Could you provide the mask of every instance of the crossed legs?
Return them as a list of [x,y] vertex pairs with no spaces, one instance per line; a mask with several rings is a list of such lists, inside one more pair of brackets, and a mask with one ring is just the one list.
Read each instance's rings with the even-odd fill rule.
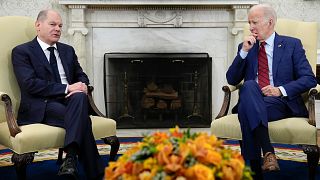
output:
[[63,175],[64,174],[71,174],[73,177],[78,172],[74,169],[75,173],[72,173],[73,169],[76,168],[76,163],[77,157],[79,157],[79,161],[83,166],[87,176],[90,180],[98,177],[102,177],[104,172],[104,165],[102,160],[98,152],[94,137],[92,132],[91,121],[88,114],[88,101],[86,93],[76,93],[71,96],[65,100],[50,101],[47,105],[45,123],[50,125],[64,127],[66,131],[65,142],[65,146],[64,150],[67,154],[66,158],[60,169],[59,173]]
[[[241,152],[245,159],[251,161],[251,166],[252,170],[256,172],[257,179],[261,179],[262,175],[261,166],[261,149],[266,160],[267,159],[266,155],[270,156],[276,161],[274,154],[274,149],[270,142],[268,128],[268,122],[278,120],[284,118],[289,117],[290,113],[290,109],[288,108],[286,100],[279,97],[269,97],[263,96],[261,91],[258,85],[255,81],[252,80],[244,82],[244,83],[240,90],[239,98],[238,111],[238,115],[240,123],[242,134],[242,141]],[[265,167],[265,160],[264,165]]]

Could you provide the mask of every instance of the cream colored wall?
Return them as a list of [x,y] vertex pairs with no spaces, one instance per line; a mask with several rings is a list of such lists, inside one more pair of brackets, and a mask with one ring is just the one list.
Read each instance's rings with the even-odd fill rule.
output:
[[[289,0],[291,1],[285,0],[261,0],[260,3],[269,3],[277,10],[278,17],[285,18],[289,18],[298,20],[311,21],[316,21],[320,23],[320,0]],[[17,15],[28,16],[36,18],[38,12],[42,9],[51,8],[55,9],[59,11],[63,17],[64,22],[68,21],[67,14],[67,8],[59,4],[59,0],[0,0],[0,16],[13,15]],[[62,37],[62,41],[69,42],[68,33],[64,33]],[[318,46],[320,50],[320,37],[319,35]],[[64,31],[67,32],[67,27],[64,27]],[[320,31],[320,25],[319,27],[319,33]]]
[[[289,18],[298,20],[311,21],[316,21],[320,23],[320,0],[289,0],[291,1],[285,0],[261,0],[260,3],[269,3],[277,10],[278,17],[285,18]],[[59,4],[59,0],[0,0],[0,16],[15,15],[28,16],[36,18],[38,12],[43,9],[50,8],[55,9],[60,12],[63,18],[64,24],[67,24],[68,19],[67,8],[64,6]],[[71,42],[68,33],[66,33],[68,27],[65,26],[63,29],[65,32],[60,40],[67,43]],[[320,50],[320,35],[318,38],[318,46]],[[319,33],[320,31],[320,24],[319,26]]]
[[[65,22],[68,20],[67,15],[67,8],[64,6],[59,4],[59,0],[0,0],[0,16],[27,16],[31,17],[35,19],[39,11],[43,9],[48,9],[48,8],[57,10],[62,15],[63,21],[64,24],[68,24]],[[64,32],[61,38],[61,41],[68,43],[68,38],[67,28],[69,27],[63,27]]]

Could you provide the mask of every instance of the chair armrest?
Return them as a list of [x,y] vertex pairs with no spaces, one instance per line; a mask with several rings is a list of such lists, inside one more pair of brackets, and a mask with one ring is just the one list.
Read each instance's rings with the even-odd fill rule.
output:
[[0,92],[0,96],[1,100],[5,103],[5,111],[6,115],[7,123],[9,130],[11,136],[14,137],[19,133],[21,132],[21,130],[18,125],[15,117],[13,112],[12,103],[11,99],[9,95],[3,92]]
[[94,87],[92,86],[88,86],[88,95],[89,103],[91,107],[91,108],[93,111],[94,115],[97,115],[103,117],[107,117],[102,113],[101,113],[95,104],[93,98],[92,93],[94,89]]
[[228,84],[222,87],[222,89],[224,92],[224,97],[222,106],[219,113],[216,117],[216,119],[220,118],[226,115],[227,115],[230,105],[231,96],[231,92],[233,92],[237,90],[241,87],[242,83],[239,84],[235,86],[231,85]]
[[308,106],[309,118],[308,123],[314,126],[316,126],[315,111],[315,99],[318,94],[319,94],[320,90],[320,86],[319,84],[315,87],[310,89],[308,95]]

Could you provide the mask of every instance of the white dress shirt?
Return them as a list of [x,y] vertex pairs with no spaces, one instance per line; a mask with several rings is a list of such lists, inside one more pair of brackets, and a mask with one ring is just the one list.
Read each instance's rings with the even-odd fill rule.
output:
[[[274,44],[275,32],[273,32],[273,34],[267,39],[264,41],[266,42],[265,47],[266,52],[268,61],[269,75],[270,85],[274,87],[273,75],[272,70],[273,56]],[[242,59],[245,59],[248,53],[249,52],[246,52],[241,49],[239,53]],[[282,86],[277,87],[279,88],[283,96],[287,96],[287,94],[285,90]],[[256,78],[257,83],[258,81],[258,73],[257,71]]]
[[62,84],[66,84],[67,86],[66,90],[65,92],[67,93],[68,86],[68,82],[67,81],[65,72],[62,64],[61,59],[59,55],[59,53],[57,49],[57,45],[55,44],[52,46],[49,45],[44,42],[37,37],[37,40],[44,53],[47,58],[47,59],[50,64],[50,51],[47,49],[50,47],[55,47],[54,52],[57,62],[58,69],[61,81]]

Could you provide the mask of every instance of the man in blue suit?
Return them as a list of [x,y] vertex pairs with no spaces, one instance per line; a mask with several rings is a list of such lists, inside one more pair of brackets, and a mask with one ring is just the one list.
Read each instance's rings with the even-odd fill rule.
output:
[[[270,5],[264,4],[260,4],[252,7],[249,11],[248,18],[251,34],[245,38],[238,48],[238,52],[233,62],[226,73],[228,83],[232,85],[238,85],[243,79],[244,81],[239,93],[239,100],[237,106],[238,117],[240,122],[243,140],[241,148],[242,154],[246,160],[250,160],[252,170],[256,173],[255,178],[262,179],[262,172],[279,170],[280,169],[272,146],[270,142],[268,131],[268,122],[294,116],[299,117],[307,117],[308,113],[300,94],[307,91],[311,88],[316,86],[316,79],[309,64],[300,40],[292,37],[282,36],[278,34],[273,30],[276,23],[276,15],[275,11]],[[261,169],[261,149],[263,154],[263,161]],[[262,71],[266,66],[267,68],[265,75]],[[265,64],[261,63],[265,58]]]
[[78,157],[83,166],[88,179],[102,179],[104,171],[104,164],[98,152],[92,131],[91,122],[88,113],[87,87],[89,80],[87,76],[83,71],[79,63],[74,50],[71,46],[58,42],[61,36],[62,20],[58,12],[51,10],[44,10],[39,13],[35,24],[37,35],[32,41],[19,45],[12,50],[12,61],[15,74],[21,90],[21,100],[18,115],[18,124],[23,125],[35,123],[42,123],[54,126],[64,127],[66,131],[64,152],[66,152],[66,157],[58,172],[58,176],[65,176],[73,178],[78,178],[76,165]]

